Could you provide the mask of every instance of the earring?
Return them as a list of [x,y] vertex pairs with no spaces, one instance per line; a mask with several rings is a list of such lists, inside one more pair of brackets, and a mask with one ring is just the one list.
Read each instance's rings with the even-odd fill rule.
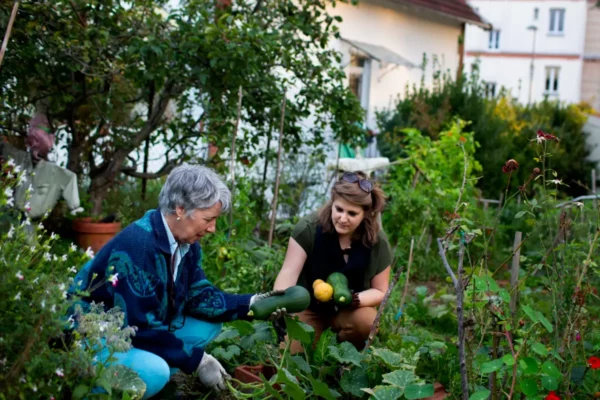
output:
[[182,219],[179,217],[177,217],[177,221],[180,221]]

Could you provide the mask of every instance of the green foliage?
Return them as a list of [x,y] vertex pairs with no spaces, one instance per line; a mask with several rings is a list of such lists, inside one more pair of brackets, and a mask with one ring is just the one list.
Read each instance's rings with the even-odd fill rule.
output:
[[406,128],[416,128],[433,139],[441,138],[444,131],[458,118],[469,122],[468,128],[476,133],[474,140],[480,145],[474,156],[482,167],[482,178],[476,183],[486,198],[497,199],[506,183],[500,170],[507,160],[516,159],[520,165],[519,170],[513,174],[512,189],[524,183],[535,166],[535,132],[540,129],[560,137],[559,146],[554,149],[552,159],[548,160],[550,167],[560,172],[564,182],[570,186],[561,187],[561,192],[574,196],[587,194],[587,189],[580,184],[586,185],[594,164],[587,160],[590,150],[586,143],[586,134],[582,131],[590,109],[588,105],[565,105],[558,102],[545,101],[529,106],[521,106],[506,93],[494,99],[487,99],[476,69],[470,77],[463,75],[457,81],[447,75],[434,77],[433,89],[421,87],[408,90],[393,110],[379,113],[379,124],[383,133],[378,140],[382,154],[393,159],[405,157],[407,153],[403,145]]
[[[218,6],[214,0],[186,0],[176,9],[166,12],[168,1],[142,0],[116,1],[59,0],[51,2],[23,2],[12,31],[10,51],[6,53],[0,79],[2,135],[24,135],[27,122],[34,109],[46,110],[52,126],[67,145],[69,169],[88,179],[94,214],[99,214],[108,189],[115,186],[123,173],[140,178],[136,166],[143,163],[143,149],[148,145],[164,145],[164,166],[159,175],[167,173],[173,165],[185,161],[205,161],[199,156],[208,142],[222,149],[229,149],[236,118],[239,87],[243,94],[240,130],[236,148],[237,161],[252,160],[278,125],[284,92],[294,90],[287,100],[283,146],[287,152],[296,152],[302,145],[316,148],[323,143],[325,130],[330,128],[336,137],[346,142],[362,136],[359,124],[363,117],[359,102],[345,85],[345,75],[339,64],[339,55],[329,45],[331,39],[339,36],[337,25],[339,18],[328,15],[326,2],[265,1],[256,5],[237,1],[234,6]],[[12,5],[5,2],[0,5],[0,21],[6,22]],[[300,122],[309,117],[313,124],[309,132],[303,132]],[[210,161],[217,167],[224,167],[217,157]]]
[[[0,385],[3,389],[0,398],[5,399],[36,398],[66,398],[83,399],[95,388],[102,388],[106,391],[105,398],[141,398],[145,390],[145,385],[134,372],[124,367],[109,366],[113,352],[127,350],[130,346],[130,337],[134,332],[133,328],[123,327],[124,315],[116,308],[105,312],[103,305],[94,305],[84,314],[76,303],[77,296],[67,296],[78,268],[88,259],[87,253],[83,253],[71,244],[65,252],[59,245],[59,236],[46,231],[42,221],[33,221],[24,216],[20,218],[13,209],[9,208],[14,201],[13,188],[23,174],[10,162],[0,166],[0,267],[1,275],[0,284],[2,313],[0,319]],[[98,353],[99,348],[104,348],[106,352]]]

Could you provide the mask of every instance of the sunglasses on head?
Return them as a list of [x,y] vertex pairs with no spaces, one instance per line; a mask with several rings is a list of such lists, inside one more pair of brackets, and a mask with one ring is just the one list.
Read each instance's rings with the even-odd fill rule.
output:
[[342,176],[341,181],[349,183],[358,183],[359,186],[364,192],[369,193],[373,190],[373,185],[368,179],[362,178],[355,172],[345,172]]

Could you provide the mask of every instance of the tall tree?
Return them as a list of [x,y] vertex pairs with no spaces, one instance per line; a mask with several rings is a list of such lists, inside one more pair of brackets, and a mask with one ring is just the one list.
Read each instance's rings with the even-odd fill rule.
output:
[[[238,142],[236,153],[243,156],[258,148],[278,115],[284,90],[291,94],[286,109],[284,149],[292,152],[304,145],[317,146],[323,142],[326,130],[330,128],[337,138],[347,141],[361,137],[359,123],[363,117],[359,103],[346,88],[338,54],[329,46],[331,38],[337,36],[336,19],[326,12],[327,1],[296,2],[291,0],[260,0],[252,3],[205,0],[188,0],[169,13],[166,0],[39,0],[23,2],[13,29],[10,49],[0,70],[0,134],[24,135],[29,117],[39,108],[46,110],[52,127],[68,145],[68,169],[89,177],[93,214],[101,213],[104,198],[121,174],[142,178],[154,178],[166,174],[176,165],[185,161],[197,161],[200,138],[225,150],[230,144],[240,86],[243,90],[243,141]],[[157,173],[143,174],[137,168],[143,163],[142,150],[148,143],[165,145],[164,165]],[[9,18],[11,2],[3,1],[0,6],[0,26]],[[312,129],[302,130],[300,122],[310,117]]]

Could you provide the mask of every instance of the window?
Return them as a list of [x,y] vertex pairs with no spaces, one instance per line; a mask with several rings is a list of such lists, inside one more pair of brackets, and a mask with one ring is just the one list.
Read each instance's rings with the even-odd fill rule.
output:
[[485,82],[484,91],[485,97],[490,99],[495,97],[496,95],[496,83],[494,82]]
[[539,18],[539,8],[535,7],[537,8],[534,8],[534,20],[538,20]]
[[500,31],[496,30],[493,30],[489,32],[489,37],[488,48],[491,49],[499,49]]
[[554,95],[558,94],[559,86],[559,77],[560,67],[547,67],[546,70],[545,93],[548,94]]
[[368,109],[369,105],[369,98],[371,74],[371,60],[362,53],[355,52],[351,54],[349,69],[349,89],[353,92],[360,102],[361,106],[365,109]]
[[564,27],[565,9],[550,9],[550,19],[549,34],[560,34],[564,33]]

